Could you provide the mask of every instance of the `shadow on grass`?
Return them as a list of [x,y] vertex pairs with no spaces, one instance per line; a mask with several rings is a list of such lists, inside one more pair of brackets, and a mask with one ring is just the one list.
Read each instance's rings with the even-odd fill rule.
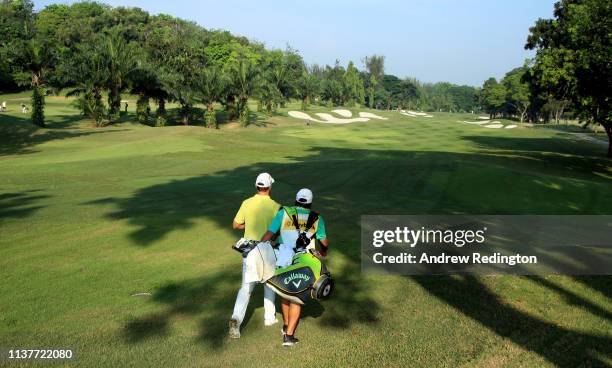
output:
[[610,299],[612,299],[612,277],[588,276],[573,276],[574,280],[582,284],[582,285],[598,292]]
[[[236,208],[245,197],[252,195],[251,181],[261,171],[271,172],[276,180],[272,197],[283,203],[291,203],[295,189],[309,186],[315,193],[315,209],[325,217],[331,242],[330,268],[337,280],[337,293],[322,305],[326,311],[318,318],[320,325],[335,328],[347,328],[356,323],[377,323],[381,308],[378,302],[371,297],[372,291],[359,272],[359,223],[361,214],[449,214],[462,213],[485,214],[608,214],[612,205],[610,180],[593,173],[609,173],[609,162],[583,158],[555,153],[542,156],[544,149],[529,151],[520,140],[492,140],[487,137],[468,137],[473,141],[496,152],[474,153],[418,152],[329,148],[314,148],[302,157],[288,157],[289,163],[267,162],[188,179],[174,180],[141,189],[128,198],[109,198],[88,204],[110,204],[117,208],[107,215],[111,220],[124,220],[137,229],[129,236],[137,246],[151,246],[172,232],[193,227],[196,219],[205,218],[228,230]],[[596,354],[607,354],[612,342],[609,338],[571,330],[540,320],[504,303],[476,277],[415,277],[416,281],[432,295],[502,336],[556,364],[587,361],[597,364],[601,363]],[[163,286],[154,293],[153,301],[165,306],[164,312],[139,317],[124,327],[126,341],[136,343],[149,336],[166,334],[173,318],[180,315],[189,315],[201,320],[199,339],[218,349],[224,344],[226,333],[226,325],[239,284],[240,271],[238,266],[235,270],[224,270],[195,279]],[[338,254],[349,260],[344,267],[334,268],[334,258]],[[317,317],[321,311],[316,307],[304,314]],[[601,310],[590,310],[601,316]]]
[[17,192],[0,194],[0,221],[10,218],[22,218],[31,214],[43,206],[35,206],[33,202],[50,197],[47,195],[36,194],[39,190],[29,190],[27,191]]
[[266,162],[203,176],[170,181],[144,188],[127,198],[105,198],[88,204],[111,204],[116,208],[106,216],[113,220],[126,220],[136,228],[130,235],[132,243],[142,246],[152,245],[173,231],[192,228],[195,219],[208,218],[218,222],[222,229],[230,224],[237,207],[245,197],[252,195],[250,183],[260,171],[271,172],[277,181],[272,196],[282,203],[292,203],[295,188],[310,187],[320,199],[315,205],[334,227],[342,226],[357,240],[359,215],[366,213],[450,214],[459,213],[482,214],[608,214],[612,205],[612,192],[609,179],[596,174],[607,175],[612,169],[609,163],[592,159],[585,165],[581,157],[554,155],[541,160],[538,153],[508,157],[500,155],[435,152],[415,152],[322,148],[313,148],[306,157],[290,157],[291,163]]
[[[201,319],[201,329],[199,339],[207,342],[214,348],[220,348],[226,339],[229,316],[224,315],[231,312],[240,281],[240,273],[230,272],[223,271],[212,275],[208,275],[197,279],[187,280],[180,283],[170,283],[159,288],[152,297],[152,301],[166,306],[165,311],[152,314],[132,320],[124,327],[123,334],[126,341],[133,343],[139,342],[151,337],[166,335],[173,318],[181,316],[196,316]],[[253,311],[254,300],[263,298],[255,292],[251,297],[253,301],[246,314],[244,324],[248,323]]]
[[[0,114],[0,156],[7,155],[18,155],[38,152],[34,148],[38,145],[51,141],[67,139],[97,134],[105,134],[119,131],[121,130],[101,130],[97,131],[93,130],[83,131],[74,129],[70,130],[61,129],[56,130],[52,128],[64,128],[72,124],[69,120],[63,121],[63,120],[51,122],[48,128],[39,128],[33,125],[29,119],[7,115]],[[79,117],[74,121],[81,120]]]
[[[235,270],[223,270],[195,279],[187,280],[177,283],[170,283],[159,288],[152,297],[154,303],[164,306],[163,311],[149,314],[135,318],[125,325],[122,332],[124,340],[129,343],[139,343],[153,337],[163,337],[168,335],[174,319],[183,316],[189,316],[199,319],[200,331],[197,339],[215,349],[220,349],[227,341],[228,322],[240,284],[239,266]],[[334,276],[343,287],[330,301],[308,303],[304,308],[302,319],[323,317],[318,322],[323,326],[334,328],[345,328],[354,323],[377,323],[378,304],[368,296],[368,290],[359,285],[358,271],[350,267],[334,271]],[[248,325],[256,306],[260,308],[263,297],[262,286],[257,286],[253,293],[242,326]],[[264,321],[256,321],[262,325]]]
[[605,367],[607,363],[601,358],[612,359],[612,336],[601,336],[579,331],[574,331],[551,322],[544,321],[525,313],[502,301],[475,276],[420,276],[411,278],[432,295],[499,335],[526,349],[534,352],[553,364],[560,367]]
[[[532,281],[548,289],[553,291],[563,297],[567,304],[570,305],[587,310],[591,314],[596,315],[605,320],[612,322],[612,312],[605,309],[597,305],[569,290],[541,276],[526,276]],[[609,293],[612,289],[610,284],[612,281],[609,277],[592,276],[573,277],[583,283],[591,284],[589,281],[606,281],[608,284],[607,292]]]
[[607,148],[579,140],[563,138],[526,138],[510,137],[488,136],[464,136],[463,139],[473,142],[479,148],[487,150],[493,150],[502,155],[519,155],[525,153],[530,157],[538,159],[554,159],[566,161],[569,167],[578,164],[588,167],[593,165],[598,166],[605,165],[610,166],[610,160],[606,158]]

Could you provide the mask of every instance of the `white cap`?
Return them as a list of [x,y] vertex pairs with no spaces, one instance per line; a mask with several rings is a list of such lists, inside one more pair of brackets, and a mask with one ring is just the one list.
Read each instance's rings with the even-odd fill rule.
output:
[[256,181],[255,183],[256,187],[262,187],[266,188],[271,187],[274,182],[274,180],[269,173],[262,173],[257,176]]
[[313,199],[313,194],[311,190],[306,188],[303,188],[298,191],[296,195],[296,201],[299,203],[307,204],[311,204]]

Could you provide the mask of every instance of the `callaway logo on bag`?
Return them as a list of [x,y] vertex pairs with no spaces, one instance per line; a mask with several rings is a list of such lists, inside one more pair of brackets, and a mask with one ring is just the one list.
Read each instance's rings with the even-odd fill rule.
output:
[[[302,281],[302,279],[306,283],[310,280],[310,276],[306,274],[300,273],[292,273],[292,274],[284,278],[283,283],[288,286],[291,281],[291,284],[297,289],[301,285]],[[297,278],[297,281],[293,281],[296,280]]]

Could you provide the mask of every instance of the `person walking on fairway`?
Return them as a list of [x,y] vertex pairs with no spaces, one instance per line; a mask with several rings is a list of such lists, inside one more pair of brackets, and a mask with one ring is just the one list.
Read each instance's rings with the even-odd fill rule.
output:
[[[233,221],[233,229],[244,230],[244,238],[250,240],[259,240],[266,231],[278,210],[281,206],[269,196],[274,179],[267,173],[262,173],[257,176],[255,184],[257,190],[255,195],[243,201]],[[243,258],[242,273],[242,284],[237,296],[232,316],[229,322],[229,334],[230,338],[240,338],[240,327],[245,315],[251,294],[257,282],[245,282],[245,273],[246,269],[245,258]],[[266,285],[264,285],[264,325],[269,326],[277,323],[275,306],[274,302],[275,298],[275,293]]]
[[[326,235],[324,218],[311,210],[313,195],[311,190],[304,188],[299,190],[296,196],[295,206],[281,208],[277,213],[261,241],[267,241],[273,238],[274,234],[280,232],[277,262],[277,267],[285,267],[291,264],[292,258],[296,251],[296,243],[301,233],[305,233],[309,242],[304,249],[297,249],[299,251],[311,251],[318,256],[326,256],[329,243]],[[301,313],[301,305],[283,298],[281,306],[283,318],[283,346],[292,346],[300,341],[294,337]],[[319,241],[321,251],[316,251],[316,243],[315,239]],[[295,225],[294,215],[297,220],[297,226]]]

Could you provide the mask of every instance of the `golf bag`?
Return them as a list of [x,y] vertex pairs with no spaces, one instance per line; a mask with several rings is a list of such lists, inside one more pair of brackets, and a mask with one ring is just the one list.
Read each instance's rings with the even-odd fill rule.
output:
[[273,277],[266,281],[269,287],[282,297],[295,303],[303,305],[311,300],[319,300],[328,298],[332,292],[334,287],[334,282],[324,263],[324,261],[310,252],[305,251],[297,253],[293,256],[291,265],[277,269]]

